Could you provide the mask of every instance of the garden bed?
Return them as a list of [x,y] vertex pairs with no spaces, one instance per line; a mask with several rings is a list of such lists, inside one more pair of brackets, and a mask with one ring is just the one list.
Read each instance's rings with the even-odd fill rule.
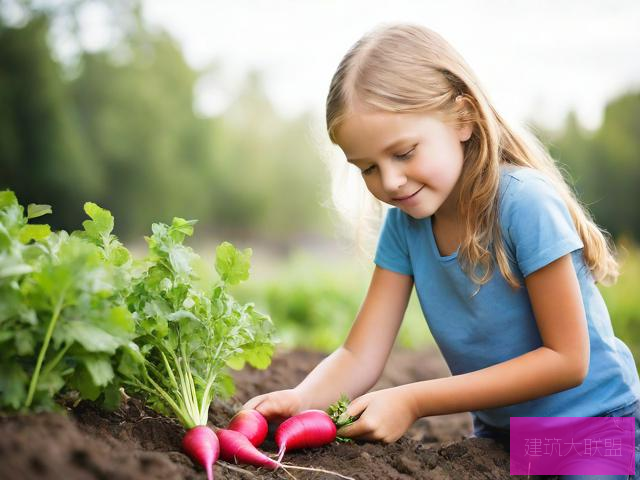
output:
[[[205,473],[182,453],[180,446],[183,429],[176,421],[156,414],[132,398],[116,411],[108,414],[86,400],[73,406],[73,398],[64,401],[69,415],[44,413],[27,416],[0,416],[0,478],[45,479],[205,479]],[[334,443],[323,448],[287,453],[285,463],[330,469],[359,480],[427,478],[442,479],[509,479],[509,454],[493,440],[467,437],[471,434],[471,416],[466,413],[419,419],[401,439],[392,444],[369,442],[342,444]],[[234,374],[237,391],[229,401],[214,401],[210,410],[209,423],[219,426],[226,425],[235,411],[248,399],[258,394],[294,386],[324,357],[322,353],[300,350],[277,352],[268,370],[259,370],[249,367]],[[436,348],[420,351],[394,350],[376,389],[448,375],[448,370]],[[291,478],[283,472],[274,473],[245,466],[245,472],[230,470],[218,464],[215,468],[216,479]],[[301,479],[339,478],[327,474],[295,471],[295,477]],[[260,448],[272,454],[277,451],[271,435]]]

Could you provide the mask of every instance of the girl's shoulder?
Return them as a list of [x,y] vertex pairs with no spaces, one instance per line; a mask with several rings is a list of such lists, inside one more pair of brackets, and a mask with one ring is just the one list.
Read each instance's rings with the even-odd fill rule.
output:
[[516,188],[521,187],[523,183],[530,182],[536,182],[540,181],[548,183],[548,181],[544,173],[539,170],[533,168],[515,165],[505,164],[500,167],[501,181],[501,187],[504,182],[505,189],[515,181]]
[[501,170],[499,189],[499,201],[500,209],[504,212],[512,208],[525,207],[534,208],[538,205],[542,206],[550,199],[557,200],[560,196],[550,180],[546,177],[544,173],[533,168],[511,165],[502,165]]
[[568,207],[561,193],[556,187],[554,181],[547,177],[545,173],[531,168],[510,166],[502,170],[500,190],[502,195],[499,204],[500,225],[507,250],[512,258],[517,261],[518,266],[524,277],[563,255],[583,248],[583,243],[577,231]]

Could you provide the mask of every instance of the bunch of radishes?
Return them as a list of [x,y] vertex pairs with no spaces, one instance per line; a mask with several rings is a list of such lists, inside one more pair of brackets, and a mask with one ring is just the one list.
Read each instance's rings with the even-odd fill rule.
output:
[[286,420],[278,426],[275,435],[275,440],[279,450],[277,460],[271,458],[258,449],[267,436],[268,426],[266,419],[256,410],[248,409],[240,411],[234,416],[226,429],[216,429],[215,432],[207,426],[197,426],[189,430],[183,440],[183,449],[193,460],[205,468],[209,480],[213,478],[212,467],[219,457],[228,462],[250,465],[271,470],[284,469],[297,469],[317,471],[333,474],[343,478],[349,478],[338,473],[316,468],[285,465],[281,463],[285,451],[303,448],[314,448],[330,443],[336,439],[337,426],[330,416],[322,410],[307,410]]

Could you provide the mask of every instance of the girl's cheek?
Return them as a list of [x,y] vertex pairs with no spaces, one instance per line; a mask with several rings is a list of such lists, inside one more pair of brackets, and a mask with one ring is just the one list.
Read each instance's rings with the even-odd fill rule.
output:
[[420,181],[429,187],[436,189],[446,175],[446,172],[442,168],[438,168],[438,165],[432,161],[427,162],[423,162],[416,170],[413,176],[415,179]]
[[420,170],[420,175],[428,185],[430,185],[435,189],[448,189],[451,185],[456,183],[462,169],[462,158],[459,158],[458,152],[450,152],[450,155],[443,155],[435,156],[427,162],[422,162]]

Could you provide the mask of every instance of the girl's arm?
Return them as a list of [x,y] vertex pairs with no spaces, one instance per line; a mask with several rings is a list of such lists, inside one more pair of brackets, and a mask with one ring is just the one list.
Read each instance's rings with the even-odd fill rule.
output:
[[299,392],[307,408],[324,409],[339,398],[340,394],[344,392],[351,398],[356,398],[370,389],[378,380],[383,370],[405,313],[413,285],[413,277],[386,270],[375,266],[368,292],[352,326],[345,343],[316,366],[294,390]]
[[588,372],[590,351],[588,329],[579,285],[570,255],[566,255],[526,277],[525,281],[536,320],[543,342],[542,347],[507,361],[477,371],[450,377],[409,384],[402,387],[417,417],[454,413],[500,407],[530,400],[551,394],[580,385]]

